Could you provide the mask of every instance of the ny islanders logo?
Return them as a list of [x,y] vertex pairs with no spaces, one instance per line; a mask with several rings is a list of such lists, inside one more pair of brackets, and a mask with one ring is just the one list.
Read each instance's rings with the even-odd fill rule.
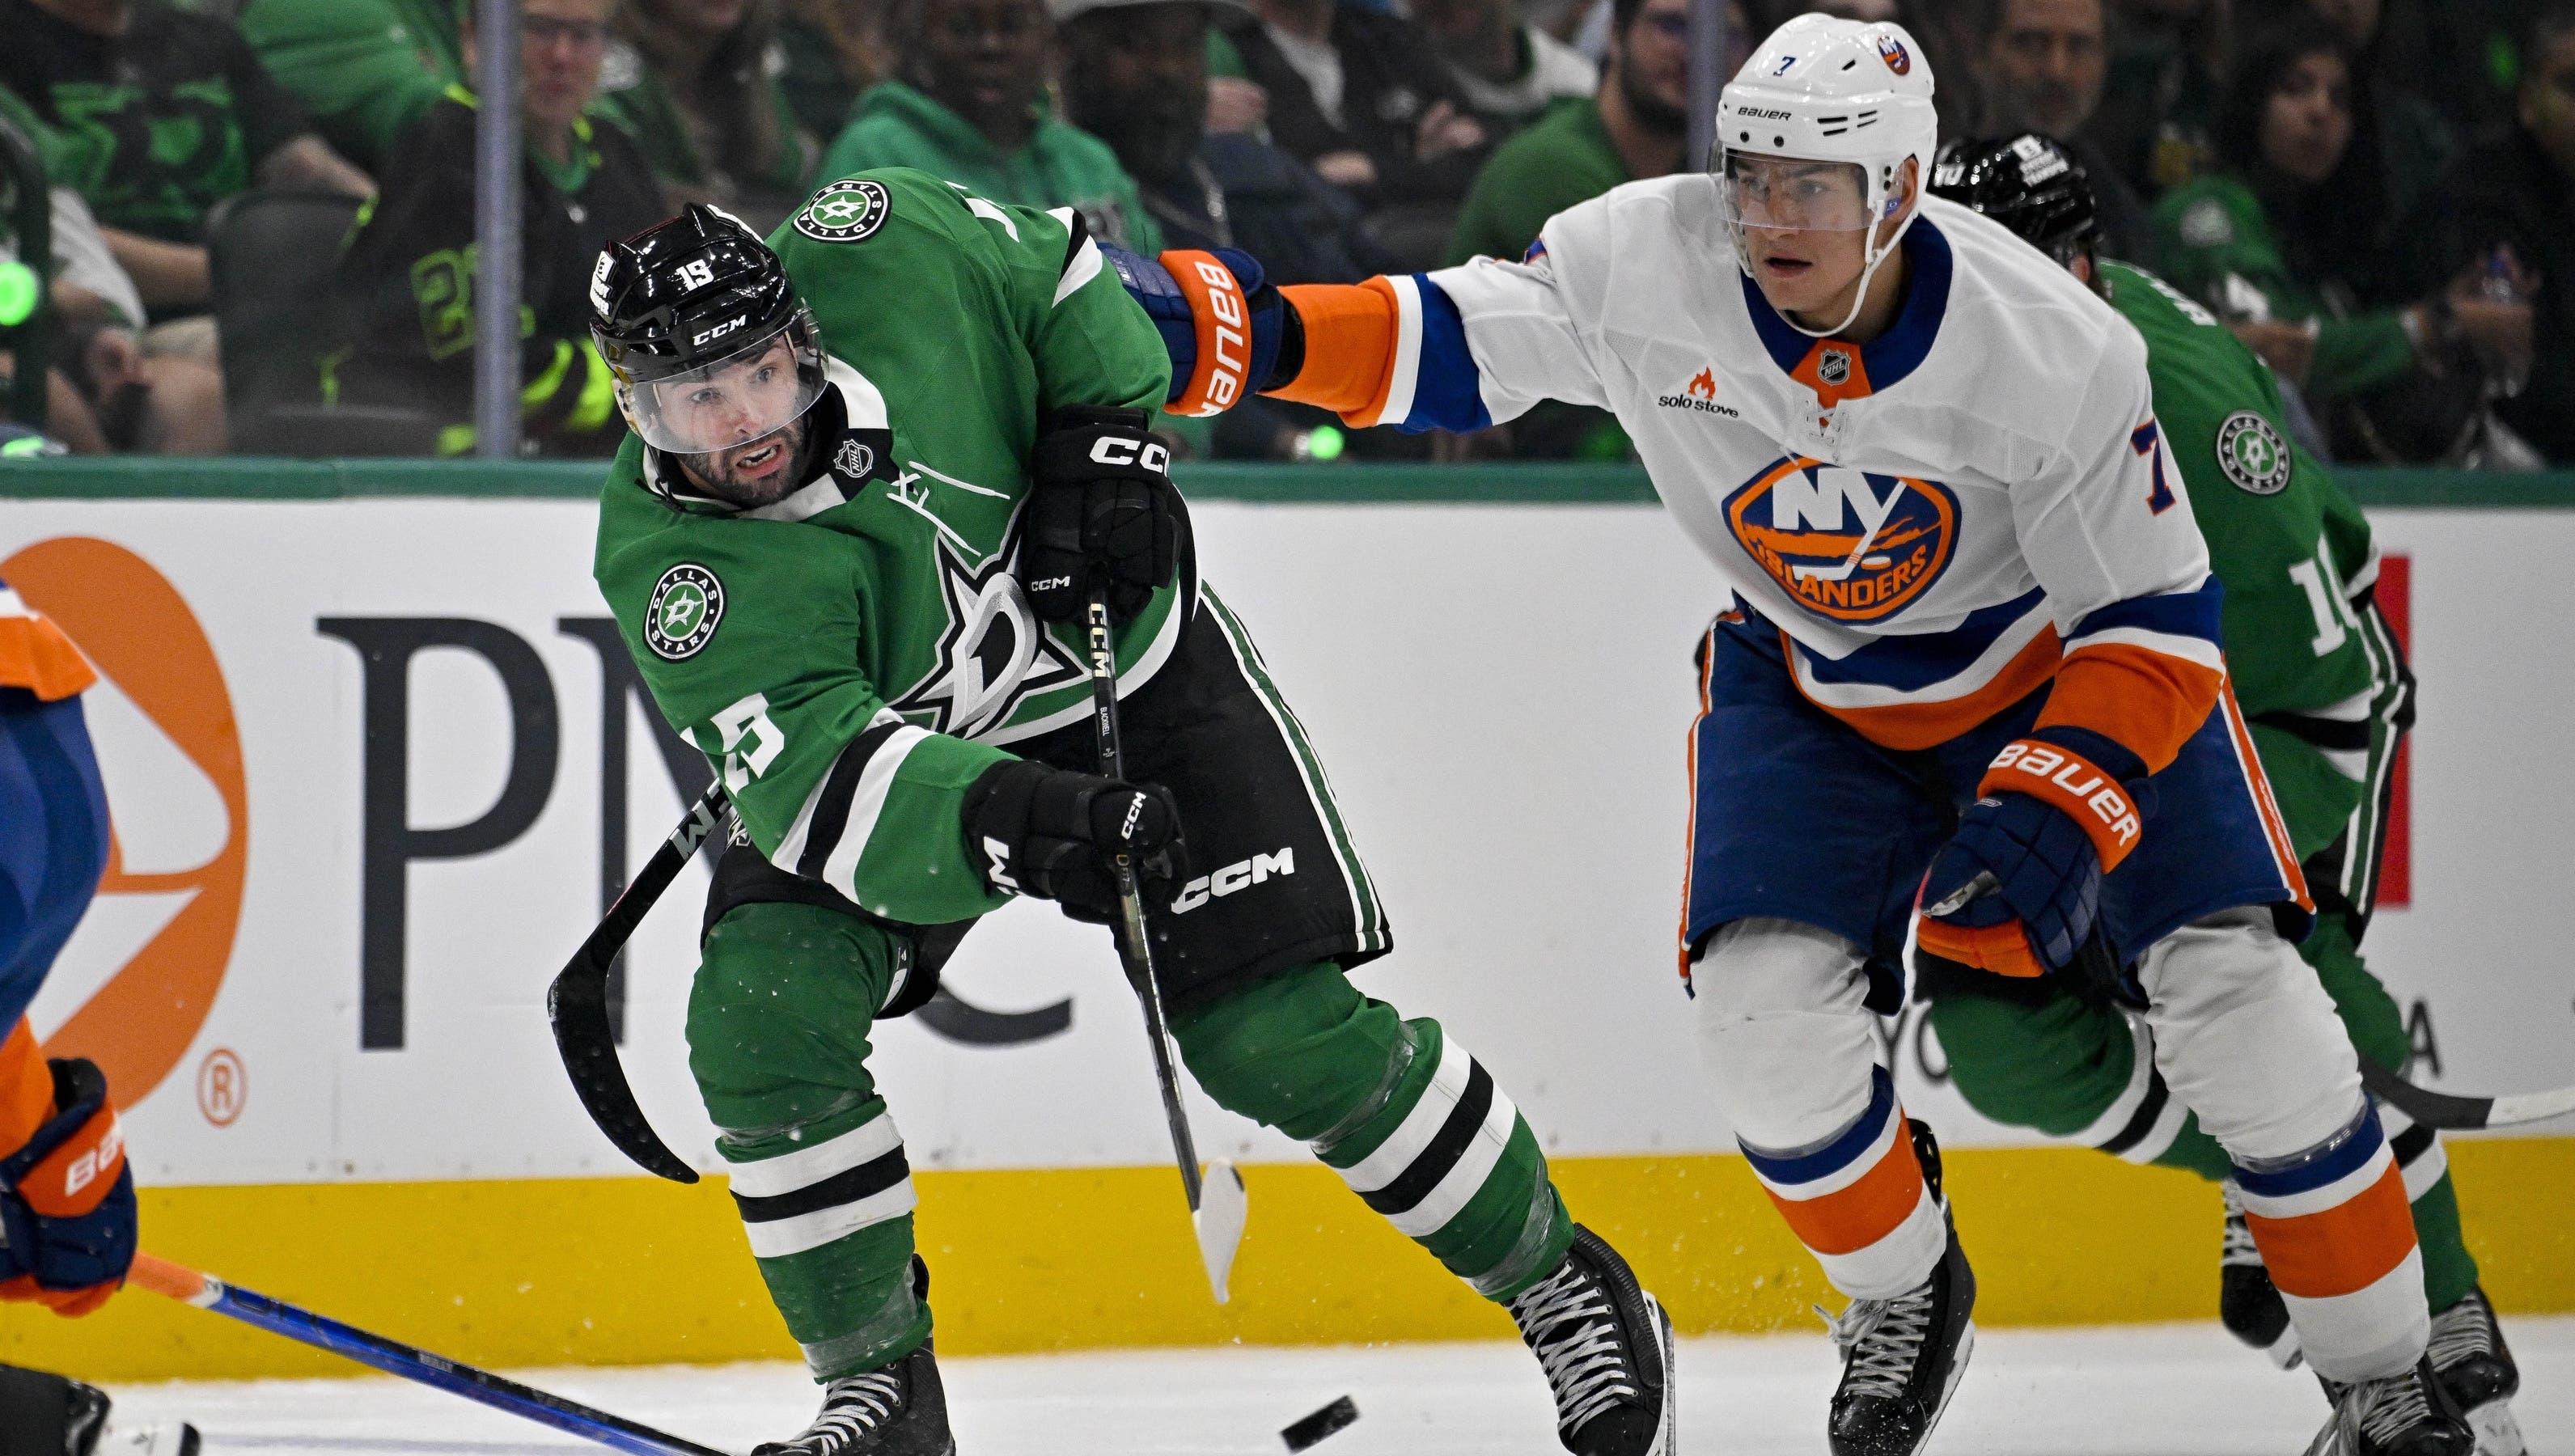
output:
[[1886,621],[1917,600],[1951,561],[1957,534],[1958,504],[1952,492],[1935,482],[1858,471],[1801,457],[1776,462],[1727,498],[1724,508],[1728,528],[1749,556],[1801,607],[1828,620],[1856,624]]
[[1880,35],[1876,42],[1877,51],[1891,72],[1898,76],[1908,75],[1912,63],[1906,47],[1891,35]]

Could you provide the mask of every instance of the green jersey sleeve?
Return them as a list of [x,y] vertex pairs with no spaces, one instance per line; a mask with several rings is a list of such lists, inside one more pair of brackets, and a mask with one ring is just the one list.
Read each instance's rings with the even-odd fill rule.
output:
[[[908,923],[943,923],[987,913],[1009,898],[990,890],[970,859],[961,815],[965,794],[983,770],[1011,756],[998,748],[927,730],[896,715],[858,665],[877,596],[876,570],[865,543],[780,522],[700,517],[667,508],[640,486],[640,444],[630,437],[616,467],[602,514],[627,517],[628,528],[604,532],[598,577],[656,705],[685,737],[716,762],[752,841],[776,866],[826,883],[872,913]],[[643,512],[669,518],[661,528],[631,529]]]

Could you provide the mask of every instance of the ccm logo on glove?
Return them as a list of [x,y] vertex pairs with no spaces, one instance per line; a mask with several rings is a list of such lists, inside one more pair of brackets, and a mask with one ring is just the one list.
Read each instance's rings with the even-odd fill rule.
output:
[[1093,462],[1114,467],[1133,467],[1160,474],[1168,474],[1171,459],[1169,449],[1157,442],[1105,436],[1095,441],[1089,457]]
[[2071,816],[2093,841],[2105,872],[2123,859],[2139,838],[2142,823],[2118,781],[2083,757],[2045,742],[2027,738],[2013,741],[2001,750],[1978,785],[1979,794],[2011,790],[2038,797]]

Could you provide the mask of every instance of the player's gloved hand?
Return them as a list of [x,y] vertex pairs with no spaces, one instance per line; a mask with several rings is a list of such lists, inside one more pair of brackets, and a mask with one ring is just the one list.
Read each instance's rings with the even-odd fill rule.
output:
[[1082,619],[1095,590],[1106,589],[1113,622],[1132,620],[1177,573],[1190,534],[1186,504],[1169,479],[1170,451],[1149,432],[1150,417],[1143,410],[1079,407],[1057,411],[1046,423],[1034,450],[1018,572],[1033,610],[1045,622],[1070,622]]
[[1277,384],[1285,355],[1299,352],[1286,347],[1293,328],[1293,313],[1253,256],[1237,249],[1168,251],[1154,259],[1104,244],[1102,251],[1126,288],[1155,323],[1172,362],[1172,388],[1165,407],[1169,413],[1187,416],[1216,415]]
[[0,1159],[0,1299],[40,1302],[65,1315],[84,1315],[98,1308],[121,1286],[137,1249],[137,1199],[120,1128],[101,1069],[85,1058],[51,1059],[52,1113],[19,1149]]
[[2005,746],[1978,784],[1978,799],[1961,814],[1957,831],[1932,859],[1917,900],[1917,954],[2007,976],[2034,977],[2070,966],[2095,929],[2102,879],[2137,843],[2153,794],[2142,759],[2106,736],[2080,728],[2047,727]]
[[1190,873],[1177,805],[1169,789],[1054,768],[1031,760],[1013,759],[988,768],[969,789],[962,810],[970,855],[992,888],[1054,899],[1074,918],[1105,924],[1116,918],[1119,901],[1113,858],[1123,852],[1131,857],[1147,900],[1161,900]]

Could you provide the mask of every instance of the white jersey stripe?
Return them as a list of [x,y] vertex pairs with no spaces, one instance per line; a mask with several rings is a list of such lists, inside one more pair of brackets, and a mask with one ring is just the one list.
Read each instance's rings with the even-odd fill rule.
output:
[[865,902],[855,881],[859,862],[874,834],[897,771],[917,743],[931,735],[926,728],[908,725],[892,733],[863,766],[842,837],[829,851],[822,879],[864,906]]

